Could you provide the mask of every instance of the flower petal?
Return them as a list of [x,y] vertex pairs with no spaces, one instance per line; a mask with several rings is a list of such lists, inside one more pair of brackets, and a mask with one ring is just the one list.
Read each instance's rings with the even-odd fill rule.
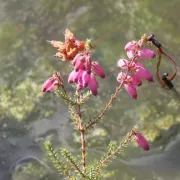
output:
[[98,92],[97,90],[98,86],[98,82],[97,82],[96,78],[92,72],[90,75],[89,84],[88,82],[88,87],[92,92],[94,96],[97,96]]
[[132,83],[137,86],[141,86],[142,84],[142,82],[140,78],[138,77],[140,76],[133,75],[132,78]]
[[93,71],[102,78],[105,78],[105,75],[104,71],[97,61],[93,61],[92,63]]
[[146,69],[142,67],[140,68],[138,68],[135,75],[139,77],[140,79],[144,79],[150,81],[148,82],[153,82],[153,77],[150,72]]
[[127,55],[129,59],[133,59],[134,57],[134,51],[133,50],[129,50],[128,52],[127,50]]
[[137,45],[137,41],[133,40],[133,41],[127,43],[124,49],[127,51],[135,49],[135,48]]
[[124,84],[124,87],[128,93],[133,99],[137,99],[137,93],[135,85],[131,83],[132,84],[128,83],[130,84]]
[[41,89],[42,92],[46,92],[49,87],[53,84],[54,80],[53,78],[50,78],[46,80],[43,85]]
[[136,133],[135,137],[136,135],[136,140],[137,144],[143,148],[144,150],[148,151],[150,148],[148,142],[144,136],[140,133]]
[[117,64],[118,66],[119,67],[123,69],[126,69],[128,66],[130,62],[131,61],[129,61],[125,59],[120,59]]
[[90,74],[86,71],[84,71],[82,75],[82,83],[83,87],[87,87],[89,82],[90,76]]
[[139,58],[144,59],[155,58],[156,56],[156,54],[154,53],[155,52],[149,49],[142,49],[140,50],[139,50],[137,54]]
[[76,71],[72,71],[69,76],[68,79],[68,83],[70,84],[74,83],[74,77],[76,76],[77,72]]

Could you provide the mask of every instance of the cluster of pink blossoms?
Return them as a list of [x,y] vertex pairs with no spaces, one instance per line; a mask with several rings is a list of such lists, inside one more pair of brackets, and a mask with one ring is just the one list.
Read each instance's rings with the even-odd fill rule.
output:
[[141,86],[142,84],[142,80],[146,80],[150,82],[153,82],[153,78],[149,71],[142,66],[144,65],[140,63],[136,60],[140,59],[144,59],[155,58],[156,56],[154,52],[149,49],[143,47],[144,42],[142,38],[140,41],[132,41],[126,44],[125,49],[127,51],[127,55],[129,59],[129,60],[124,59],[120,59],[118,62],[118,67],[120,67],[122,69],[127,69],[128,73],[121,72],[118,74],[117,81],[123,84],[124,87],[130,96],[134,99],[138,98],[137,97],[137,93],[136,86]]
[[56,87],[63,86],[63,81],[60,73],[56,72],[55,72],[52,77],[48,78],[44,83],[41,89],[43,93],[44,92],[50,92],[54,91]]
[[74,58],[72,62],[74,69],[70,74],[68,79],[68,83],[73,84],[71,83],[76,83],[77,85],[77,89],[78,91],[84,88],[88,87],[95,96],[99,93],[97,92],[98,84],[98,83],[95,76],[96,75],[100,76],[101,78],[105,78],[105,74],[103,70],[97,61],[93,61],[91,58],[91,54],[88,52],[84,52],[86,53],[77,54]]
[[[73,33],[71,32],[67,29],[65,32],[65,42],[55,41],[56,40],[51,41],[47,41],[50,42],[58,51],[58,55],[55,56],[65,61],[71,62],[74,68],[74,69],[70,74],[68,79],[68,83],[72,84],[73,83],[77,84],[77,90],[79,91],[87,87],[95,96],[98,94],[98,83],[96,79],[96,75],[100,76],[101,78],[105,78],[105,74],[102,68],[97,61],[93,61],[91,58],[91,54],[88,46],[89,44],[89,40],[87,43],[83,41],[77,40],[76,39]],[[62,86],[62,80],[61,75],[57,76],[56,72],[54,75],[44,82],[42,89],[43,92],[51,92],[57,87]],[[84,52],[79,52],[82,51]]]

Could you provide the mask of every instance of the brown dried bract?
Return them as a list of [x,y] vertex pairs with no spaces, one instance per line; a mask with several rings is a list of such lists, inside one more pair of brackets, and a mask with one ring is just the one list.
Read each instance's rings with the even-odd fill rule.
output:
[[48,41],[51,45],[57,49],[59,51],[55,54],[55,58],[56,57],[64,61],[71,61],[79,52],[80,51],[86,50],[85,49],[85,43],[87,42],[83,41],[76,40],[74,35],[70,30],[66,29],[65,34],[65,42],[57,41],[56,40]]

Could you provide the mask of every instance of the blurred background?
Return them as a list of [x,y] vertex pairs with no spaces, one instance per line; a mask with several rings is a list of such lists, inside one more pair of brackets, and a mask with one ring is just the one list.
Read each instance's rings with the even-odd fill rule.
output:
[[[125,45],[129,40],[139,40],[144,33],[149,34],[154,33],[156,38],[176,57],[180,56],[180,23],[179,19],[180,4],[179,0],[108,0],[81,0],[77,1],[73,0],[0,0],[0,100],[0,180],[58,180],[63,179],[53,167],[44,147],[44,142],[50,140],[56,149],[65,147],[74,154],[81,153],[79,135],[73,130],[67,106],[52,93],[44,94],[40,91],[43,82],[52,75],[53,70],[62,72],[65,82],[70,71],[69,66],[53,57],[56,51],[46,40],[64,40],[64,32],[67,27],[74,33],[77,39],[82,40],[91,38],[97,46],[93,56],[94,60],[98,60],[106,72],[107,76],[105,80],[99,79],[99,96],[91,99],[85,107],[88,107],[85,113],[88,122],[90,115],[100,112],[117,86],[116,77],[118,73],[117,62],[120,58],[126,58]],[[132,100],[124,90],[120,92],[116,101],[101,122],[87,135],[88,157],[89,163],[95,158],[99,159],[107,150],[107,146],[111,140],[119,142],[122,138],[135,124],[139,125],[141,132],[145,134],[150,143],[151,151],[146,152],[132,143],[103,173],[102,179],[109,180],[180,180],[180,134],[180,117],[179,113],[180,107],[180,99],[170,91],[162,89],[158,83],[155,76],[157,59],[147,60],[144,64],[154,76],[154,83],[143,82],[143,86],[138,89],[138,100]],[[161,68],[161,73],[167,72],[171,74],[172,70],[164,59]],[[180,79],[177,75],[173,83],[180,93]],[[67,85],[68,90],[73,92],[73,88]],[[177,59],[176,63],[180,65],[180,60]]]

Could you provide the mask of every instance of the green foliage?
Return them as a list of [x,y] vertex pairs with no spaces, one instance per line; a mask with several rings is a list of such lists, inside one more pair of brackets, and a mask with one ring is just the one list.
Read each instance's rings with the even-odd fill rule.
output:
[[64,102],[70,106],[72,106],[76,104],[76,102],[72,100],[72,98],[66,93],[68,92],[65,92],[61,91],[57,88],[55,92],[60,98],[64,100]]
[[49,153],[50,158],[51,156],[52,161],[54,164],[54,165],[60,173],[62,173],[67,176],[69,177],[69,170],[67,166],[66,168],[66,165],[62,162],[61,162],[60,158],[56,152],[53,148],[50,142],[45,142],[45,146]]
[[88,175],[87,177],[86,174],[83,173],[77,161],[72,155],[70,152],[68,152],[64,147],[62,150],[61,148],[61,153],[62,155],[67,161],[71,163],[71,164],[81,177],[84,178],[89,179]]
[[21,82],[19,82],[13,90],[13,91],[9,89],[7,85],[1,86],[0,91],[1,91],[5,92],[1,95],[0,103],[1,109],[1,115],[3,115],[7,117],[12,118],[12,117],[20,121],[21,120],[26,119],[36,107],[36,105],[39,101],[42,96],[42,94],[39,90],[40,88],[39,84],[35,83],[31,78],[27,78],[25,81]]

